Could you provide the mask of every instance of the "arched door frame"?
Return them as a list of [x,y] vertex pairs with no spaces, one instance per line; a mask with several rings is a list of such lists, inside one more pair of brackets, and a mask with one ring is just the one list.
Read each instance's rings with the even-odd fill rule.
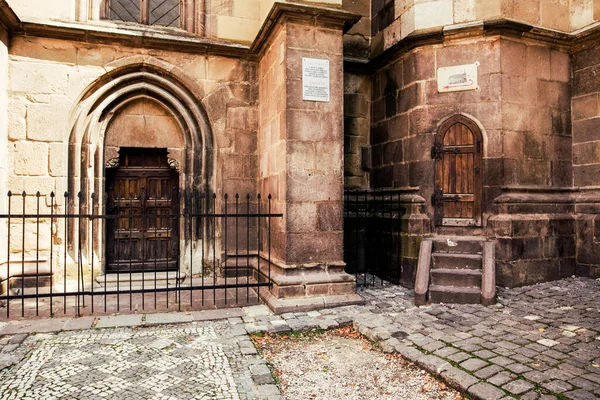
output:
[[[482,187],[484,140],[483,132],[479,125],[472,118],[459,114],[450,117],[443,121],[439,126],[432,151],[432,157],[435,161],[434,172],[435,176],[433,200],[434,212],[434,225],[439,226],[482,226]],[[444,180],[448,179],[450,172],[446,170],[450,162],[451,155],[462,156],[473,153],[472,168],[469,164],[464,172],[472,173],[472,193],[444,193]],[[451,128],[458,124],[463,124],[473,135],[473,144],[445,145],[445,138]],[[458,203],[463,201],[469,204],[472,200],[472,217],[448,217],[444,206],[453,202]],[[455,175],[450,179],[456,179]]]
[[[112,166],[119,154],[106,154],[104,143],[106,130],[119,110],[137,99],[144,98],[157,102],[173,117],[180,129],[185,142],[180,157],[173,157],[172,167],[180,173],[180,208],[184,213],[197,211],[196,192],[215,193],[214,140],[208,117],[198,96],[205,92],[176,67],[148,56],[135,56],[128,59],[117,61],[113,70],[93,82],[82,94],[72,118],[74,122],[69,141],[67,190],[69,194],[68,205],[71,212],[92,213],[104,213],[105,171]],[[86,221],[80,227],[72,222],[69,227],[67,251],[73,252],[75,243],[82,243],[83,256],[89,259],[92,251],[103,264],[104,247],[103,236],[96,234],[104,231],[105,226],[102,220],[95,220],[94,226]],[[185,255],[191,255],[190,249],[199,247],[193,245],[197,235],[193,230],[181,227],[180,231],[186,234],[181,247],[181,265],[185,264]],[[81,201],[74,194],[81,192]],[[92,239],[91,231],[96,232]],[[193,263],[199,267],[202,263]],[[91,202],[92,192],[95,196]]]

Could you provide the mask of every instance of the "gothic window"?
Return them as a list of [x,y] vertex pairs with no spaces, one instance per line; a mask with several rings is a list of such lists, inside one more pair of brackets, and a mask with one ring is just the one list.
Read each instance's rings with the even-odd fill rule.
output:
[[148,25],[153,25],[182,28],[182,0],[105,0],[104,18],[106,19],[136,23]]

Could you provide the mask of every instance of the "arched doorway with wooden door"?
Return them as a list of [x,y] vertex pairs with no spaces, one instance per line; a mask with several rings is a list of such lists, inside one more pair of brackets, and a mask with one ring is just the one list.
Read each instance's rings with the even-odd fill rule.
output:
[[433,198],[434,214],[434,222],[436,226],[482,226],[482,171],[483,137],[481,129],[474,121],[462,115],[456,115],[449,118],[440,125],[432,152],[432,156],[435,161],[435,185]]
[[109,273],[155,271],[174,271],[178,270],[179,244],[179,219],[172,217],[179,214],[179,174],[169,166],[167,149],[123,148],[119,151],[119,165],[106,171],[107,214],[120,216],[107,220],[106,271]]

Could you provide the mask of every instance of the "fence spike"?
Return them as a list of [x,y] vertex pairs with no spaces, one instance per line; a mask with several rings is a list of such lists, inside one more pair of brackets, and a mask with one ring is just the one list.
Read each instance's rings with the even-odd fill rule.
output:
[[41,195],[39,191],[36,192],[36,196],[38,199]]

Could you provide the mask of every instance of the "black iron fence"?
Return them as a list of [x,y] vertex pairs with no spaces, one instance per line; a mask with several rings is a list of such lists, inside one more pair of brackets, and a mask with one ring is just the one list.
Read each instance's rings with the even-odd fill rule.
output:
[[223,196],[200,194],[192,201],[181,202],[183,212],[179,212],[179,200],[166,198],[123,197],[73,196],[69,193],[59,196],[53,193],[43,197],[39,192],[32,196],[24,192],[17,195],[9,192],[7,196],[7,214],[0,214],[0,239],[7,247],[0,256],[0,318],[46,315],[53,316],[94,314],[151,309],[160,310],[188,310],[257,303],[262,290],[268,290],[271,285],[271,227],[273,219],[284,215],[272,213],[270,195],[266,197],[246,195]]
[[392,191],[363,191],[354,190],[345,192],[344,207],[344,259],[347,265],[346,272],[355,274],[358,285],[370,285],[383,284],[384,281],[398,283],[401,277],[401,247],[402,243],[401,228],[402,216],[406,210],[400,193]]

